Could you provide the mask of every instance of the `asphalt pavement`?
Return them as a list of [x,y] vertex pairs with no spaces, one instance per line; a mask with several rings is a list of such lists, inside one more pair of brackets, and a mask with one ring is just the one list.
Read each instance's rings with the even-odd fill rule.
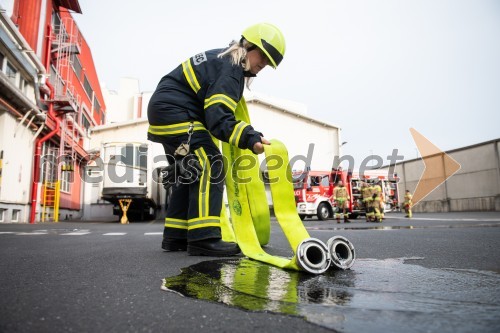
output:
[[[195,332],[290,332],[357,331],[356,326],[328,324],[326,320],[306,318],[299,314],[291,315],[269,308],[258,311],[244,310],[240,307],[203,300],[203,297],[184,297],[180,294],[160,290],[161,279],[178,275],[181,269],[217,258],[188,256],[184,253],[166,253],[161,250],[162,221],[133,223],[126,225],[107,222],[65,222],[28,225],[30,224],[0,224],[0,332]],[[474,213],[415,214],[414,218],[406,219],[399,213],[387,214],[384,223],[368,223],[361,219],[339,224],[335,220],[321,221],[307,218],[304,223],[311,236],[325,241],[333,235],[345,236],[354,244],[359,262],[358,271],[367,274],[389,259],[398,259],[426,269],[450,269],[481,273],[496,281],[500,272],[500,212]],[[273,219],[271,241],[265,250],[274,255],[291,256],[292,252],[278,224]],[[364,321],[354,307],[342,315],[369,328],[370,323]],[[485,312],[488,319],[483,331],[489,331],[500,319]],[[488,303],[492,311],[496,311],[498,305]],[[356,262],[351,271],[357,271]],[[498,293],[496,285],[491,291]]]

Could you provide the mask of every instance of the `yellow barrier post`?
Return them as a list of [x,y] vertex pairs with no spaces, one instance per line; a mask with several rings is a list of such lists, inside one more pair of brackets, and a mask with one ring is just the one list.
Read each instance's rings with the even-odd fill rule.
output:
[[129,222],[128,218],[127,217],[127,212],[130,205],[132,201],[132,199],[120,199],[118,200],[123,213],[123,214],[121,218],[121,224],[128,224]]

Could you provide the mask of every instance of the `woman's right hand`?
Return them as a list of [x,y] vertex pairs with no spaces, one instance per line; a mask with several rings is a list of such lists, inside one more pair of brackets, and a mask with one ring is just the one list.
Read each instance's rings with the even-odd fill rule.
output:
[[261,142],[258,142],[254,144],[253,148],[253,152],[257,154],[260,154],[264,152],[264,143],[265,145],[269,145],[271,144],[268,140],[263,137],[261,137]]

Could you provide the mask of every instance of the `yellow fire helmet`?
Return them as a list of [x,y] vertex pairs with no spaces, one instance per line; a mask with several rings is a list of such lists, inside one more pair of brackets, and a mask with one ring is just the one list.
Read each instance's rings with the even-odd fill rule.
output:
[[271,66],[275,68],[279,65],[283,58],[285,53],[285,39],[281,31],[274,25],[267,23],[260,23],[251,26],[244,30],[242,34],[242,37],[259,48],[268,58]]

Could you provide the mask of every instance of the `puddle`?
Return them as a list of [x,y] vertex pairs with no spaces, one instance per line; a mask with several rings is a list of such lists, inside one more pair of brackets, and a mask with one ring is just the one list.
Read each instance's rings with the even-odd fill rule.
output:
[[327,231],[350,230],[388,230],[411,229],[434,229],[438,228],[442,229],[455,228],[475,228],[482,227],[480,228],[489,227],[500,227],[500,224],[477,224],[473,225],[439,225],[417,226],[408,225],[406,226],[392,226],[382,225],[364,226],[356,227],[358,226],[348,227],[306,227],[307,230],[322,231]]
[[[165,278],[161,288],[189,297],[217,302],[251,311],[266,311],[299,316],[312,323],[343,332],[463,332],[497,332],[500,325],[500,275],[491,272],[445,269],[429,269],[416,265],[405,263],[405,259],[358,259],[350,271],[329,271],[325,274],[316,276],[294,271],[287,271],[262,263],[244,258],[240,259],[227,259],[202,262],[182,269],[181,275]],[[415,261],[420,258],[407,258]]]
[[72,233],[88,233],[89,231],[88,229],[68,228],[52,228],[50,229],[46,229],[34,230],[34,232],[39,233],[43,233],[47,234],[56,235]]

